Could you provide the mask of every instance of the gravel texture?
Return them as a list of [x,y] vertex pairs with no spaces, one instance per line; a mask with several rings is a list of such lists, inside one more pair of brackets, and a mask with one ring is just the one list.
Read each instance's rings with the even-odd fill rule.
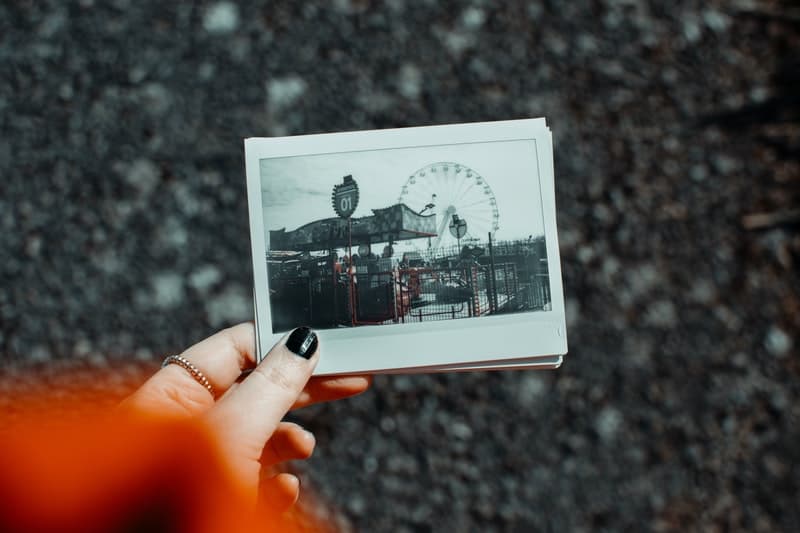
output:
[[561,371],[377,377],[372,391],[356,399],[309,409],[295,415],[319,438],[316,456],[299,468],[307,485],[315,488],[358,531],[661,531],[799,531],[800,455],[800,308],[798,207],[800,189],[800,12],[790,1],[570,2],[473,1],[175,2],[81,0],[3,2],[0,7],[0,348],[3,360],[3,409],[13,409],[18,391],[39,380],[58,390],[63,366],[77,366],[89,382],[95,366],[125,369],[121,378],[93,385],[118,396],[133,388],[164,354],[175,352],[223,326],[252,317],[251,273],[242,142],[247,137],[546,116],[554,133],[560,237],[571,351]]

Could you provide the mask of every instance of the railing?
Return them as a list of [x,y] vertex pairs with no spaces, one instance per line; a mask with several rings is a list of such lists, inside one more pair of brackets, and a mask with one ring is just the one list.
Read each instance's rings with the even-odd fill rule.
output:
[[271,303],[274,328],[279,331],[300,323],[306,323],[318,328],[445,320],[550,308],[550,292],[546,263],[536,247],[527,242],[493,243],[493,256],[462,256],[457,248],[416,255],[413,261],[421,266],[409,266],[396,259],[354,258],[355,269],[333,263],[316,263],[316,268],[305,269],[298,261],[279,270],[270,279]]

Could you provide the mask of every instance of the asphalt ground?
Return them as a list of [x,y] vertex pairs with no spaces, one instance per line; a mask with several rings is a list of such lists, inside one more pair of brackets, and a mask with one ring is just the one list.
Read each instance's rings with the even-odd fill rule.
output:
[[[800,14],[790,1],[453,2],[449,1],[218,2],[84,1],[3,2],[0,7],[0,343],[4,411],[13,411],[20,391],[42,382],[57,392],[93,388],[114,399],[130,391],[159,360],[227,325],[252,318],[252,285],[242,138],[545,116],[554,132],[558,220],[571,352],[559,371],[377,377],[373,389],[359,398],[305,410],[295,417],[318,435],[317,453],[297,469],[341,519],[359,531],[728,531],[799,530],[800,459],[798,222],[800,126]],[[118,377],[98,382],[92,369],[100,367]]]

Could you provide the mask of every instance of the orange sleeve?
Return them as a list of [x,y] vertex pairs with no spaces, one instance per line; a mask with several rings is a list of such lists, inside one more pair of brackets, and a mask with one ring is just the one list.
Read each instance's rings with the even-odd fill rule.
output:
[[305,521],[299,515],[269,516],[250,510],[234,479],[228,475],[209,438],[201,426],[186,421],[164,420],[133,420],[107,414],[88,415],[64,425],[38,416],[29,418],[0,436],[0,532],[126,531],[213,532],[294,531],[309,530],[300,525]]

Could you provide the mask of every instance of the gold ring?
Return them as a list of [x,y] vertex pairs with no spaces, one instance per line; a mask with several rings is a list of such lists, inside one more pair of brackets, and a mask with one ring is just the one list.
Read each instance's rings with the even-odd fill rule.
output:
[[163,360],[161,367],[163,368],[171,364],[176,364],[182,367],[189,372],[190,375],[200,384],[206,388],[213,397],[215,397],[215,391],[207,378],[201,371],[185,358],[180,355],[170,355]]

